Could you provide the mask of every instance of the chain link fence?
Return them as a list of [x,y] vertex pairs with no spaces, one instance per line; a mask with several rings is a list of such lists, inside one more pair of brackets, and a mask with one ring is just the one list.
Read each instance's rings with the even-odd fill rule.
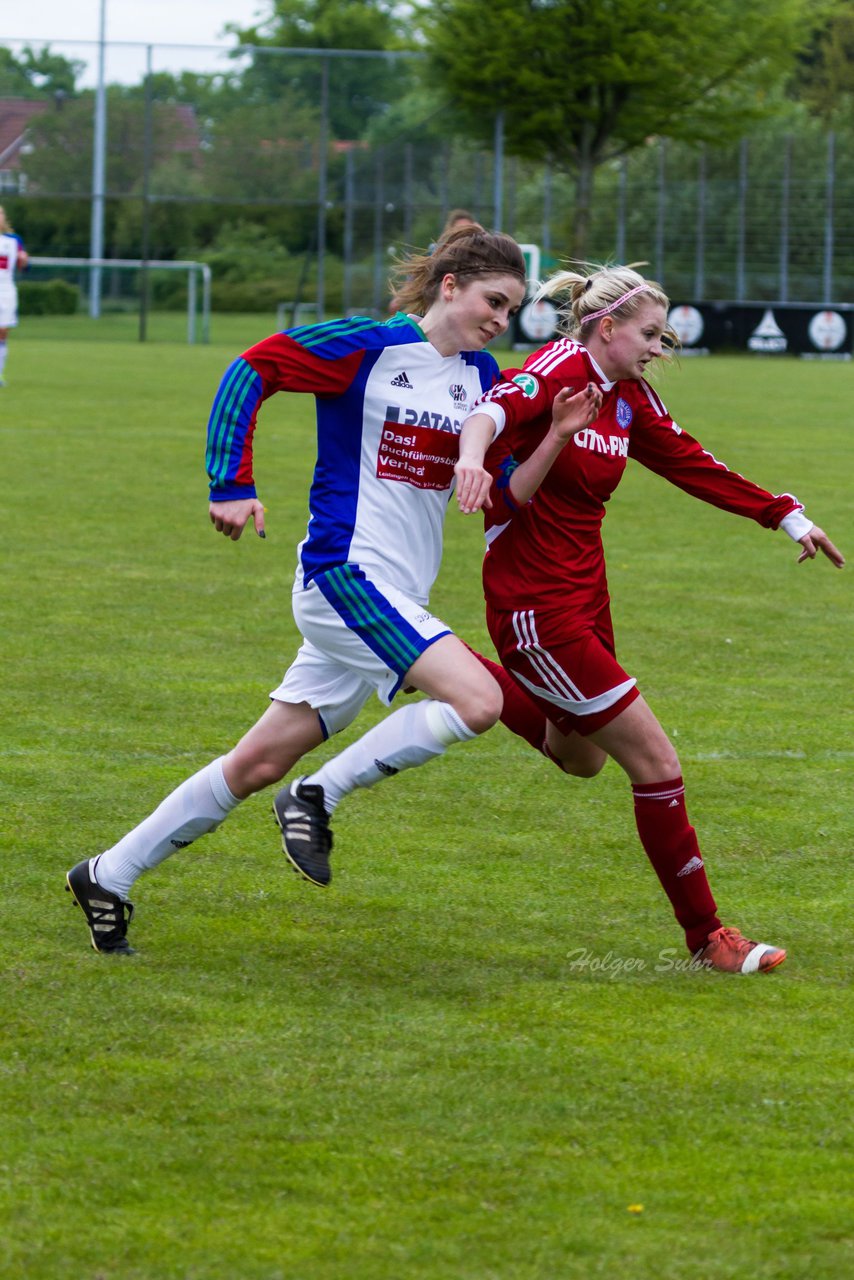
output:
[[[211,267],[213,310],[265,311],[288,324],[297,314],[383,313],[388,304],[387,280],[394,253],[435,240],[450,209],[462,206],[482,221],[541,247],[544,271],[576,254],[572,233],[575,196],[571,175],[504,153],[500,121],[488,123],[496,144],[486,149],[464,141],[453,106],[436,102],[419,82],[420,58],[412,54],[268,49],[176,50],[154,45],[105,45],[102,106],[103,166],[97,175],[98,88],[29,99],[0,94],[0,197],[33,255],[151,261],[176,259],[202,262]],[[854,129],[829,135],[816,121],[799,120],[797,129],[777,124],[728,148],[690,147],[658,140],[597,170],[588,259],[643,262],[674,298],[836,303],[854,299]],[[152,308],[186,308],[187,282],[180,272],[98,270],[98,276],[82,267],[45,268],[42,278],[62,274],[108,309],[139,305],[141,288]],[[101,47],[74,42],[52,44],[51,51],[80,64],[78,83],[96,85]],[[102,249],[93,254],[94,226],[101,219]],[[206,70],[174,71],[176,62]]]

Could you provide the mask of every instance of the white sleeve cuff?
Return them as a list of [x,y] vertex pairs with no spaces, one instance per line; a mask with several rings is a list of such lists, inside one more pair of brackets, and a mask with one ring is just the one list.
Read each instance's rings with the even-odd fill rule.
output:
[[491,402],[487,402],[474,407],[469,417],[479,414],[484,414],[492,419],[495,425],[493,442],[503,430],[506,423],[506,417],[505,410],[499,404]]
[[812,530],[814,523],[807,517],[802,508],[791,512],[782,519],[779,526],[793,540],[797,542]]

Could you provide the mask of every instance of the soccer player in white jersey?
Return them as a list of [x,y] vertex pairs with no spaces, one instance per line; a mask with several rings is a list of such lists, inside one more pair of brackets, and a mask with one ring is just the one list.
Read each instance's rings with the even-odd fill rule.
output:
[[16,271],[26,269],[28,258],[21,238],[14,233],[6,217],[4,209],[0,206],[0,387],[5,386],[5,369],[8,348],[7,343],[9,329],[16,326],[18,322],[18,293],[15,281]]
[[[525,294],[525,263],[516,241],[476,225],[451,234],[429,253],[400,264],[402,312],[382,323],[362,316],[297,328],[265,339],[232,363],[222,379],[207,426],[210,517],[217,530],[236,541],[249,523],[264,537],[263,509],[252,478],[252,442],[262,400],[279,390],[309,392],[317,398],[318,455],[309,499],[310,519],[299,553],[292,608],[304,641],[265,713],[232,750],[183,782],[154,812],[110,849],[71,868],[66,884],[85,913],[93,946],[100,952],[127,953],[131,887],[139,875],[219,825],[241,800],[284,777],[304,754],[349,725],[373,692],[388,706],[401,687],[418,689],[428,696],[398,709],[340,755],[338,772],[290,784],[273,803],[286,855],[305,878],[323,886],[331,880],[329,815],[344,794],[425,762],[489,729],[499,718],[503,700],[497,682],[444,622],[429,613],[428,598],[441,558],[443,521],[453,487],[461,424],[477,399],[500,378],[496,362],[483,348],[504,332]],[[584,391],[572,405],[579,428],[594,417],[597,397]]]
[[[659,285],[626,266],[559,272],[539,292],[562,303],[562,336],[530,355],[521,371],[508,371],[463,429],[458,499],[464,511],[475,511],[491,495],[486,517],[488,547],[483,572],[489,630],[505,670],[486,663],[500,681],[505,697],[501,720],[570,774],[592,778],[611,756],[621,766],[631,782],[638,835],[698,963],[728,973],[768,972],[786,959],[784,949],[752,941],[720,921],[695,832],[687,817],[680,763],[674,749],[635,681],[617,662],[601,532],[607,502],[632,459],[694,496],[771,529],[781,528],[801,546],[800,562],[822,552],[837,568],[845,564],[842,555],[791,494],[774,495],[727,468],[676,423],[644,376],[650,364],[663,356],[668,338],[668,301]],[[592,379],[601,391],[598,418],[582,431],[559,423],[561,399]],[[483,442],[498,433],[481,472]]]

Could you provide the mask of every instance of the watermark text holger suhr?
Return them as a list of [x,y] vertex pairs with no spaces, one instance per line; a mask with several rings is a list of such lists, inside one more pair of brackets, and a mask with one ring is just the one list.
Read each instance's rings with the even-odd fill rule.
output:
[[[567,953],[570,969],[587,971],[614,979],[628,973],[642,972],[651,966],[649,961],[639,956],[622,957],[609,950],[603,954],[598,954],[583,947],[577,947]],[[660,950],[656,963],[651,967],[658,973],[700,970],[705,968],[697,955],[688,955],[674,948]]]

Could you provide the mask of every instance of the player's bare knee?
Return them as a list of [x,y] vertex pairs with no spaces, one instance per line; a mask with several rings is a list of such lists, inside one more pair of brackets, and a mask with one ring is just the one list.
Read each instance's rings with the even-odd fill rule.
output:
[[645,759],[643,773],[646,780],[650,781],[667,780],[678,777],[681,772],[681,764],[676,753],[669,744],[656,749],[650,747]]
[[560,761],[565,772],[575,777],[586,779],[594,778],[603,770],[607,757],[602,759],[583,758]]
[[482,734],[494,726],[499,721],[503,706],[503,697],[499,686],[493,682],[492,687],[483,687],[478,689],[476,695],[468,697],[464,703],[456,703],[455,709],[469,729],[476,734]]
[[281,759],[270,756],[254,755],[232,757],[227,773],[233,780],[233,789],[243,797],[253,794],[279,782],[286,775],[288,768]]
[[550,750],[546,754],[566,773],[571,776],[586,779],[592,778],[598,775],[604,767],[608,757],[606,753],[596,750],[591,750],[588,745],[588,749],[570,750],[560,753]]

